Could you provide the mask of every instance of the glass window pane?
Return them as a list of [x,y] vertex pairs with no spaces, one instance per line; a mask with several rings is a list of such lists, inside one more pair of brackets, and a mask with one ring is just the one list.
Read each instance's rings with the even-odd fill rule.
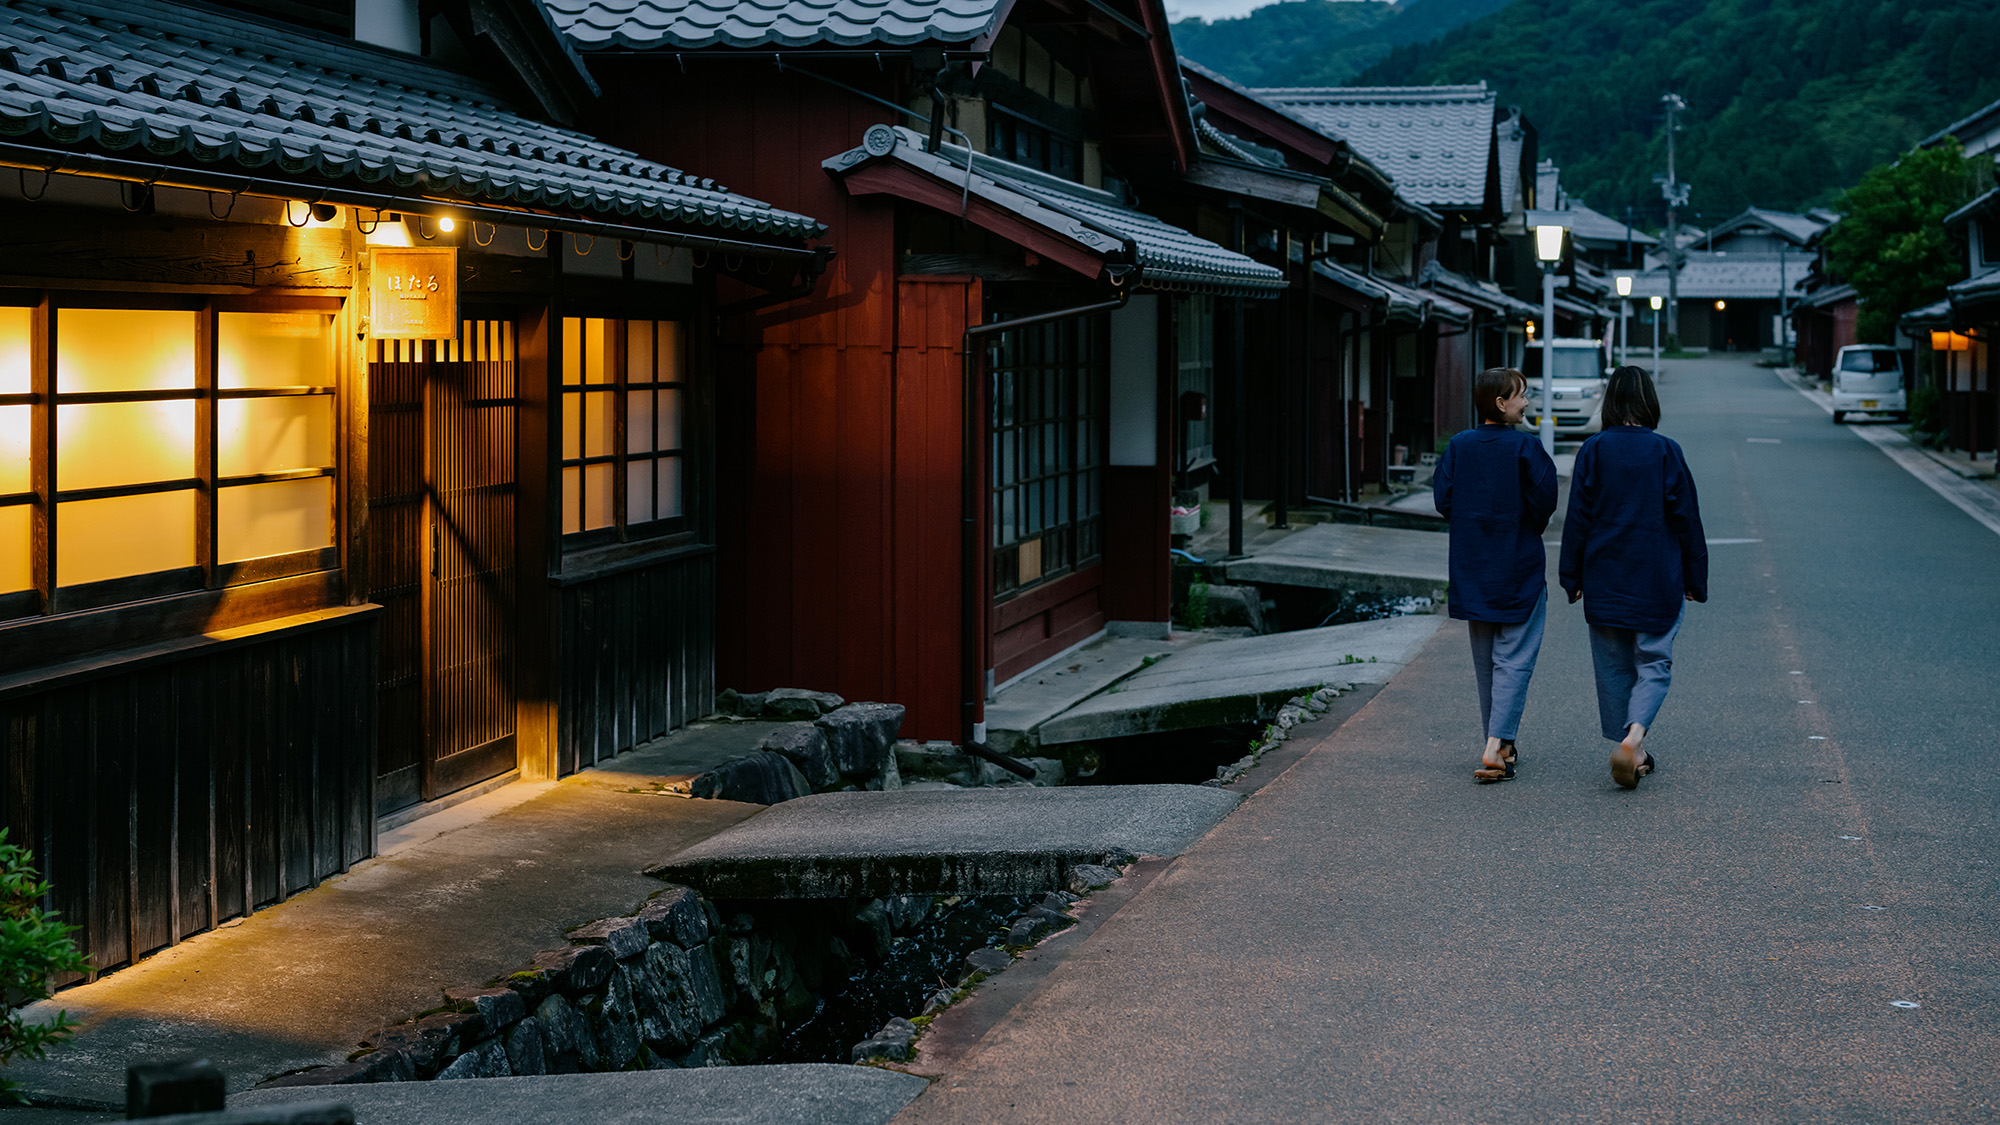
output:
[[584,455],[594,457],[613,453],[615,436],[615,421],[612,395],[608,393],[586,393],[584,417]]
[[195,353],[196,313],[191,311],[60,309],[57,315],[57,391],[62,392],[92,392],[181,388],[195,386]]
[[653,345],[652,322],[635,321],[627,322],[626,349],[627,383],[648,383],[653,381]]
[[684,345],[681,326],[678,322],[662,321],[656,322],[657,338],[657,380],[663,382],[677,382],[683,380]]
[[333,464],[334,403],[329,395],[294,396],[222,400],[217,403],[218,473],[224,477],[307,468],[327,467]]
[[581,447],[583,396],[580,392],[568,392],[563,395],[562,439],[562,459],[574,460],[582,456]]
[[220,488],[217,494],[217,540],[218,562],[229,562],[328,547],[333,544],[334,481],[329,477]]
[[652,491],[654,478],[652,461],[647,460],[627,462],[627,500],[626,521],[628,525],[646,522],[653,518]]
[[653,451],[654,403],[654,391],[634,391],[627,394],[627,437],[626,452],[631,453],[644,453]]
[[31,548],[32,506],[23,504],[0,508],[0,593],[10,593],[33,588]]
[[582,377],[583,324],[581,318],[565,318],[562,322],[563,344],[563,357],[562,372],[564,385],[580,385]]
[[317,313],[222,313],[217,314],[217,383],[221,388],[332,385],[331,316]]
[[662,457],[654,463],[657,493],[656,518],[673,518],[683,514],[682,498],[681,461],[680,457]]
[[614,508],[613,465],[607,464],[585,466],[583,518],[583,530],[612,526],[614,522]]
[[576,533],[582,529],[581,518],[582,507],[581,500],[581,482],[582,474],[580,468],[572,466],[562,469],[562,530],[564,534]]
[[682,416],[683,391],[678,390],[660,390],[658,394],[658,448],[664,450],[679,450],[683,441]]
[[65,586],[192,566],[195,562],[195,490],[62,503],[58,508],[59,531],[56,555],[56,580]]
[[31,485],[30,460],[32,433],[32,406],[0,406],[0,494],[27,492]]
[[188,400],[70,405],[57,407],[57,458],[58,488],[68,490],[193,477],[196,404]]
[[586,319],[582,334],[584,354],[583,359],[584,382],[590,384],[606,384],[613,381],[612,371],[607,362],[607,345],[610,341],[610,334],[616,322],[599,319]]
[[0,307],[0,394],[23,394],[32,392],[31,352],[30,347],[33,310],[19,307]]

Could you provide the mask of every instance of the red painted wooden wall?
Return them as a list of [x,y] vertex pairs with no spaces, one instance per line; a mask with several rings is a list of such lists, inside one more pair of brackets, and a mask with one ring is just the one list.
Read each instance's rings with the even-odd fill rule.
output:
[[[757,64],[690,62],[685,73],[663,60],[640,60],[602,68],[618,118],[593,124],[607,137],[748,195],[822,220],[836,254],[813,299],[765,310],[722,327],[750,356],[740,376],[754,385],[721,388],[717,686],[753,690],[795,685],[906,705],[905,738],[958,739],[960,354],[966,311],[981,301],[977,283],[905,279],[899,321],[894,204],[886,199],[852,199],[821,167],[821,161],[857,145],[868,125],[893,119],[892,112],[822,83]],[[881,82],[872,64],[840,77],[854,86]]]

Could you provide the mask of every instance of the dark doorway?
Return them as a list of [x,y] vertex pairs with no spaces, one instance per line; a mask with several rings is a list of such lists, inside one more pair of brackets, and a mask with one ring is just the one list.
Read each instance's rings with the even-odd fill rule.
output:
[[447,341],[378,341],[370,370],[370,564],[373,600],[384,607],[379,658],[377,815],[432,799],[504,773],[515,765],[515,353],[513,324],[495,320],[463,321],[458,339]]

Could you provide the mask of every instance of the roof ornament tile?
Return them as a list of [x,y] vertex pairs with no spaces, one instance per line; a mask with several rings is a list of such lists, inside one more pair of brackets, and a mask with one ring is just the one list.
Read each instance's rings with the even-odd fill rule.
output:
[[102,87],[110,89],[116,89],[115,80],[115,69],[113,65],[108,63],[88,70],[84,75],[86,80]]

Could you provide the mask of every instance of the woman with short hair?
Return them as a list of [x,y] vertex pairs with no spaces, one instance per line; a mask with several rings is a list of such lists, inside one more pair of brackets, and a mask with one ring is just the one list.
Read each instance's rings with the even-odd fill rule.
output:
[[1671,683],[1672,649],[1687,603],[1707,601],[1707,553],[1694,481],[1679,444],[1656,432],[1661,413],[1656,387],[1645,370],[1623,365],[1608,380],[1602,412],[1604,429],[1584,442],[1576,456],[1562,537],[1558,579],[1572,603],[1584,598],[1603,736],[1618,742],[1609,759],[1614,781],[1628,790],[1657,767],[1643,743],[1667,695]]
[[1515,740],[1543,637],[1547,601],[1546,552],[1541,536],[1555,510],[1557,485],[1554,463],[1537,439],[1516,429],[1528,406],[1526,379],[1518,369],[1492,367],[1475,379],[1474,402],[1481,424],[1453,437],[1435,469],[1433,483],[1435,508],[1449,520],[1449,616],[1468,622],[1485,744],[1474,778],[1482,783],[1512,779],[1518,759]]

